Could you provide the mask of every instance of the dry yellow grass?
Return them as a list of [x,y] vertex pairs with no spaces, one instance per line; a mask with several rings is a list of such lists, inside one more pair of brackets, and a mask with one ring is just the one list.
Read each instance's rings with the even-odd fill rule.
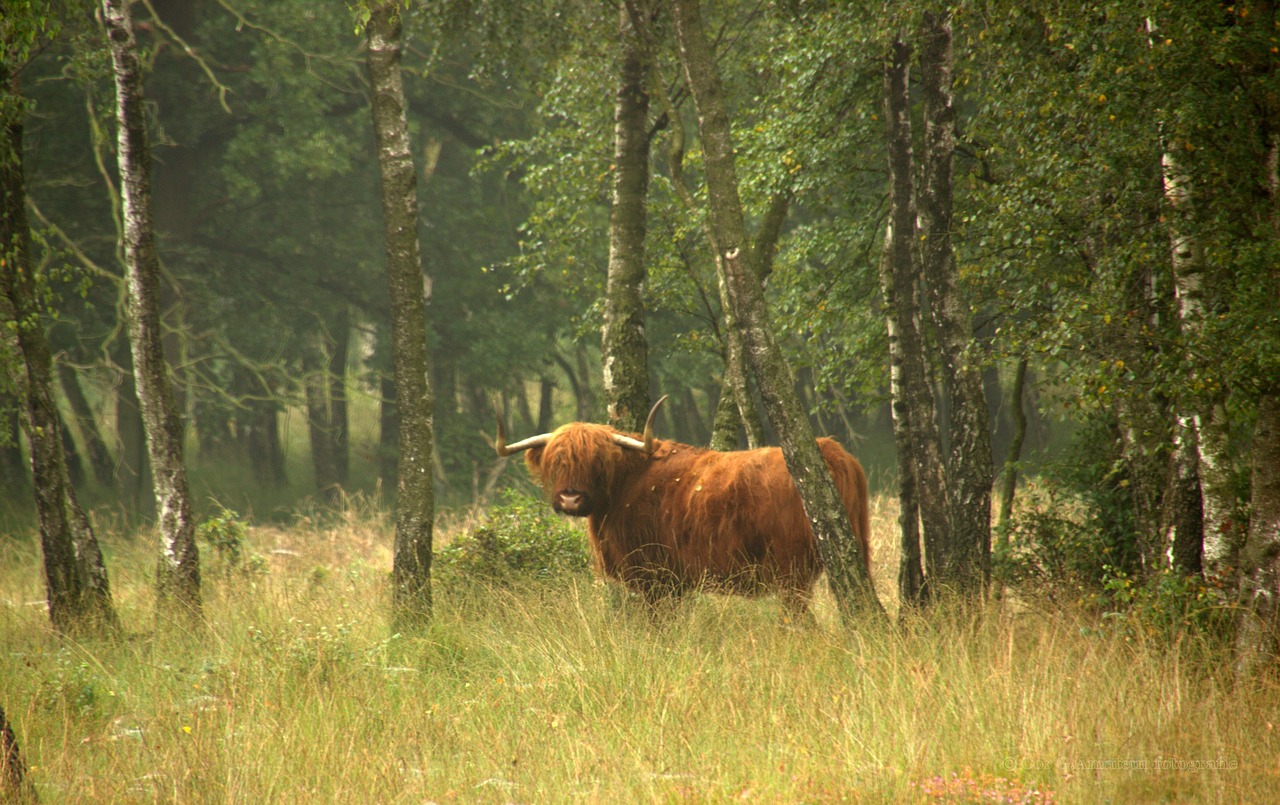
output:
[[[838,631],[826,591],[819,596],[816,625],[798,628],[782,623],[776,602],[697,596],[658,622],[616,604],[606,588],[589,577],[506,589],[456,583],[438,586],[436,622],[425,636],[393,637],[387,631],[385,585],[391,559],[389,522],[369,509],[332,524],[251,530],[254,572],[224,574],[207,558],[207,632],[189,635],[151,626],[151,545],[114,536],[107,537],[113,585],[129,637],[121,641],[64,641],[51,634],[44,611],[38,558],[31,535],[0,540],[0,702],[12,719],[43,802],[988,802],[1280,802],[1280,741],[1273,726],[1280,693],[1268,682],[1236,686],[1198,646],[1158,644],[1099,630],[1087,614],[1028,603],[1016,613],[994,607],[982,617],[943,616],[905,631]],[[875,580],[888,608],[896,608],[893,500],[875,499]]]

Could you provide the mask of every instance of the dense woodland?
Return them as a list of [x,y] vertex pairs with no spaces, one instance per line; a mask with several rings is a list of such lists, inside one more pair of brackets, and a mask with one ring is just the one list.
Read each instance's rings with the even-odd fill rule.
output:
[[[309,0],[144,0],[137,2],[7,1],[0,25],[5,217],[1,463],[7,531],[30,530],[38,512],[47,566],[57,526],[70,535],[67,568],[110,623],[110,591],[86,512],[160,525],[173,595],[196,606],[200,588],[190,524],[228,507],[263,522],[369,495],[397,513],[397,589],[430,612],[431,511],[485,504],[497,486],[521,480],[493,458],[494,409],[513,431],[539,433],[574,419],[638,430],[652,400],[670,395],[658,424],[664,436],[725,449],[781,442],[795,473],[811,432],[838,436],[902,504],[899,594],[905,606],[1032,581],[1095,590],[1131,583],[1209,603],[1243,670],[1274,663],[1280,611],[1280,25],[1273,2],[965,2],[951,4],[660,0],[318,4]],[[134,237],[141,203],[154,243]],[[162,359],[140,365],[148,337]],[[425,370],[399,352],[417,343]]]

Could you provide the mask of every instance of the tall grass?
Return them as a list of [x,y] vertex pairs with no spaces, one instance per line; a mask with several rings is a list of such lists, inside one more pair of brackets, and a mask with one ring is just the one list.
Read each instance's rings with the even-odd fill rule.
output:
[[[1280,693],[1268,683],[1233,686],[1225,663],[1192,638],[1173,644],[1103,627],[1086,613],[1030,603],[992,608],[981,617],[947,614],[902,629],[839,631],[830,601],[820,596],[814,625],[785,624],[776,602],[697,596],[658,618],[620,603],[611,590],[588,576],[502,587],[447,580],[436,586],[436,619],[427,635],[389,635],[385,612],[391,528],[371,510],[335,524],[251,530],[248,558],[232,569],[206,554],[207,632],[192,635],[151,617],[151,545],[107,534],[113,585],[130,636],[120,641],[66,641],[53,636],[38,601],[44,592],[32,537],[0,539],[0,703],[14,723],[33,779],[44,802],[837,802],[1017,802],[1280,801],[1280,742],[1274,728]],[[876,515],[878,587],[892,606],[892,510],[880,500]]]

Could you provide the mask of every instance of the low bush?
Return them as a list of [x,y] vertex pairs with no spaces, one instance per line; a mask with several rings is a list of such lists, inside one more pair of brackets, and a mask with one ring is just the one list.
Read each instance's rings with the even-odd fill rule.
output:
[[512,490],[505,493],[501,503],[491,508],[480,525],[458,537],[436,553],[435,562],[442,578],[471,579],[500,582],[522,579],[551,579],[580,573],[589,569],[590,565],[586,534],[580,524],[554,513],[541,499]]

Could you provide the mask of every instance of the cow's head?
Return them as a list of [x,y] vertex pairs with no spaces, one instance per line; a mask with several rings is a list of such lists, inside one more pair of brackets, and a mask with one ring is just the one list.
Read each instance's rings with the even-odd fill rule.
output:
[[653,421],[665,395],[651,408],[641,440],[602,425],[578,422],[565,425],[553,432],[536,436],[508,445],[500,416],[495,444],[498,455],[506,456],[525,450],[525,461],[531,473],[540,479],[554,509],[567,515],[583,517],[604,509],[608,504],[610,492],[619,473],[639,460],[646,460],[654,448]]

